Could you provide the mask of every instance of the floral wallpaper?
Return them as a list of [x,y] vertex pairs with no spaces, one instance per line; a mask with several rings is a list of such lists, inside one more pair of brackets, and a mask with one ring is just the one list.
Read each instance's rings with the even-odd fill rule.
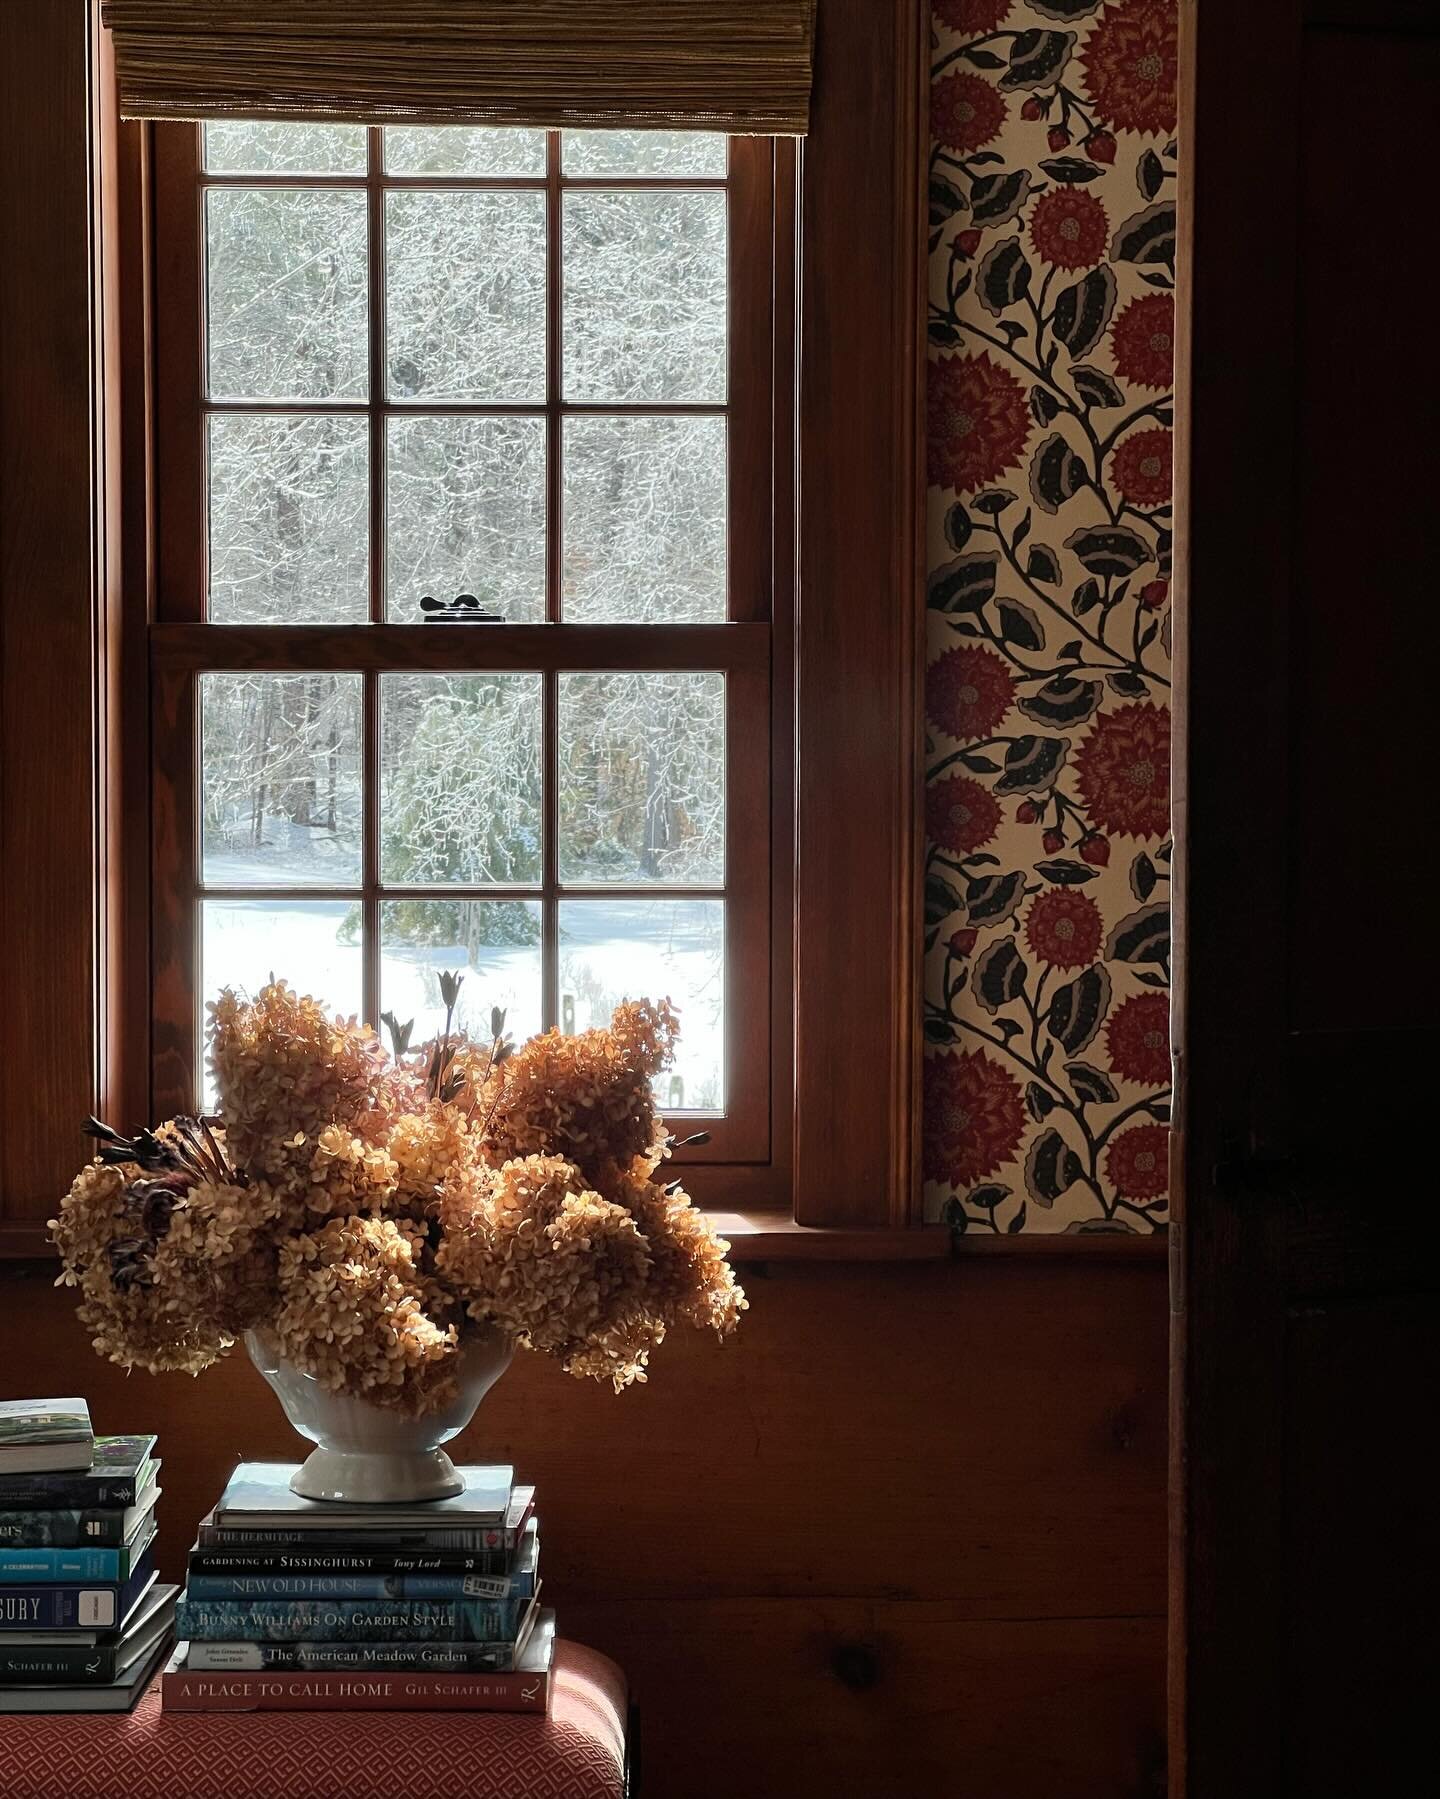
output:
[[929,550],[924,1141],[927,1216],[965,1232],[1156,1232],[1166,1225],[1169,1101],[1170,603],[1176,35],[1175,0],[933,0],[928,414]]

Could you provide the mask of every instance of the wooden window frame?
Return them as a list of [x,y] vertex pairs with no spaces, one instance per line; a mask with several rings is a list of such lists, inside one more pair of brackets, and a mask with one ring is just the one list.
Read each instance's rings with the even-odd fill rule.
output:
[[[739,1258],[915,1258],[949,1254],[949,1233],[919,1225],[921,679],[923,602],[923,327],[928,11],[922,0],[824,0],[818,20],[811,129],[788,172],[777,163],[776,216],[789,204],[800,218],[798,259],[775,262],[775,308],[798,317],[796,339],[774,342],[775,389],[796,394],[796,434],[775,438],[775,495],[776,587],[794,581],[792,625],[774,636],[771,666],[772,1039],[774,1067],[770,1160],[725,1168],[723,1194],[695,1173],[701,1202],[717,1207]],[[152,932],[148,829],[175,829],[149,784],[150,741],[177,727],[163,703],[150,716],[150,667],[161,690],[193,626],[164,617],[158,576],[175,522],[155,461],[163,346],[150,340],[150,293],[170,279],[151,232],[157,174],[145,127],[117,122],[106,33],[56,7],[43,84],[17,88],[13,129],[30,147],[12,166],[66,170],[65,207],[88,206],[76,256],[74,216],[47,200],[28,259],[59,270],[36,325],[44,338],[109,346],[89,359],[90,484],[51,458],[39,474],[47,540],[27,575],[85,556],[89,585],[67,576],[47,623],[93,649],[94,710],[75,704],[81,657],[28,668],[33,703],[77,772],[46,804],[61,818],[83,800],[95,850],[72,830],[58,859],[100,920],[94,969],[76,962],[71,908],[24,938],[27,961],[67,968],[62,1019],[35,1019],[35,1033],[75,1047],[28,1083],[14,1074],[2,1097],[6,1117],[41,1116],[47,1140],[0,1191],[0,1249],[24,1255],[44,1249],[43,1221],[85,1148],[71,1120],[93,1104],[127,1122],[154,1116],[164,1093],[150,1075],[177,1047],[150,1041],[149,1000],[165,943],[163,917]],[[77,382],[74,354],[35,366],[35,384]],[[82,145],[63,104],[79,86],[92,127]],[[0,849],[20,840],[0,817]]]
[[[730,139],[725,177],[566,177],[559,132],[548,133],[543,177],[402,176],[385,172],[381,131],[368,131],[366,173],[344,176],[209,174],[203,167],[201,127],[168,122],[148,128],[155,171],[156,500],[159,519],[155,622],[152,627],[153,936],[154,954],[153,1090],[157,1112],[192,1110],[201,1024],[200,917],[206,898],[347,898],[361,905],[363,1014],[379,1026],[382,905],[387,898],[539,902],[542,913],[543,1024],[557,1020],[560,906],[571,897],[711,899],[724,901],[726,1098],[723,1114],[683,1113],[676,1128],[703,1128],[710,1142],[675,1157],[705,1190],[724,1191],[731,1169],[771,1166],[771,939],[775,928],[770,839],[771,640],[791,615],[788,582],[772,582],[775,493],[774,447],[787,433],[786,395],[774,385],[774,339],[794,332],[774,306],[773,267],[794,221],[775,199],[788,146],[767,138]],[[726,830],[724,883],[709,887],[564,885],[558,871],[557,687],[561,673],[646,670],[717,671],[726,679]],[[720,191],[728,196],[729,330],[727,400],[714,404],[569,404],[562,399],[560,308],[564,196],[584,192]],[[208,672],[358,673],[362,683],[362,875],[357,887],[206,888],[199,877],[198,684]],[[530,672],[541,676],[544,821],[539,885],[385,889],[379,865],[379,682],[384,673]],[[204,212],[206,192],[262,189],[364,193],[369,240],[368,397],[363,401],[213,402],[204,395]],[[571,416],[719,416],[727,421],[727,623],[578,625],[561,618],[562,427]],[[350,625],[241,626],[206,622],[205,440],[210,416],[361,417],[369,430],[369,622]],[[500,192],[542,195],[547,215],[546,393],[532,405],[392,400],[384,381],[384,225],[388,193]],[[543,417],[547,436],[545,622],[450,628],[386,621],[385,429],[394,417]]]

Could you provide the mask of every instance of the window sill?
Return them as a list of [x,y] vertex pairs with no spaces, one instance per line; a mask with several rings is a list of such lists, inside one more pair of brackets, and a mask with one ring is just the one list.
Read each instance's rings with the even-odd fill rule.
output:
[[950,1232],[942,1227],[884,1228],[805,1226],[797,1224],[789,1214],[778,1210],[710,1211],[706,1213],[721,1236],[729,1242],[732,1262],[786,1261],[886,1262],[947,1260],[951,1254]]
[[741,1211],[708,1211],[709,1218],[729,1244],[731,1262],[933,1263],[959,1257],[1020,1256],[1086,1260],[1160,1260],[1167,1254],[1167,1237],[1162,1233],[1144,1237],[1120,1233],[1038,1233],[1017,1235],[970,1233],[957,1238],[941,1224],[890,1228],[803,1226],[779,1210],[754,1209]]

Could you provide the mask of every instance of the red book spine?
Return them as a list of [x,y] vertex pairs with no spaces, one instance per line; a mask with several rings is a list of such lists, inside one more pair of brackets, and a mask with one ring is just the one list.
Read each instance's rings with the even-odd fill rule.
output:
[[549,1674],[513,1672],[459,1676],[415,1674],[234,1673],[180,1670],[167,1671],[162,1678],[162,1709],[175,1712],[338,1711],[400,1710],[545,1713],[549,1704]]

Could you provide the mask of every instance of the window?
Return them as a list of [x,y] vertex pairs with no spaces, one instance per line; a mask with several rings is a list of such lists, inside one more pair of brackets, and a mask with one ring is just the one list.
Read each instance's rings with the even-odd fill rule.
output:
[[[88,1107],[135,1125],[194,1102],[199,1046],[203,856],[238,858],[245,844],[242,736],[216,766],[208,852],[198,763],[206,677],[246,680],[326,745],[321,764],[300,774],[305,807],[264,796],[265,820],[283,817],[292,863],[308,843],[334,887],[273,876],[288,901],[353,907],[361,1003],[381,1001],[385,891],[380,805],[386,679],[538,677],[558,718],[561,676],[723,676],[725,859],[720,882],[653,861],[666,899],[724,903],[725,1113],[689,1182],[703,1204],[748,1215],[739,1254],[919,1256],[945,1249],[944,1233],[901,1230],[915,1210],[920,936],[918,817],[924,190],[928,10],[917,1],[826,0],[808,137],[733,141],[723,177],[675,167],[564,167],[547,146],[541,173],[404,168],[356,130],[323,133],[341,166],[203,167],[198,127],[118,120],[108,41],[85,10],[44,9],[44,39],[26,40],[16,105],[0,124],[16,199],[8,267],[46,270],[45,282],[0,281],[0,343],[10,347],[0,449],[18,484],[0,514],[0,865],[5,954],[0,987],[13,1038],[44,1049],[12,1060],[0,1085],[0,1255],[44,1253],[44,1223],[85,1146],[69,1124]],[[382,351],[384,194],[540,194],[563,229],[545,238],[564,275],[564,205],[587,181],[606,193],[725,191],[727,388],[715,399],[474,403],[390,391]],[[726,622],[640,625],[566,619],[559,571],[544,578],[561,620],[429,626],[389,614],[383,443],[391,418],[542,417],[547,435],[627,405],[652,414],[723,413],[726,438]],[[210,398],[202,313],[203,187],[364,206],[363,287],[334,260],[333,318],[364,322],[364,366],[332,365],[330,392]],[[324,467],[332,496],[314,580],[293,560],[246,564],[258,473],[288,458],[291,469]],[[518,873],[513,832],[452,885],[426,870],[443,904],[528,905],[550,909],[558,1017],[562,908],[579,876]],[[221,469],[231,561],[209,567],[208,412],[236,433],[294,428],[266,458],[245,443]],[[268,582],[288,603],[324,603],[330,623],[219,622],[211,607],[245,603]],[[545,557],[562,555],[563,450],[545,465]],[[289,136],[224,126],[212,160],[249,162]],[[295,476],[286,500],[288,545],[309,541],[318,493]],[[217,344],[226,378],[253,380],[256,344],[239,329]],[[284,314],[292,295],[261,286],[248,313]],[[359,745],[340,736],[345,700],[359,683]],[[204,877],[237,905],[270,892]],[[245,696],[216,679],[208,717]],[[431,595],[478,590],[442,568]],[[337,871],[358,836],[361,879]],[[573,900],[623,899],[615,879]],[[348,454],[363,468],[363,500],[353,496]],[[576,147],[594,157],[620,140],[593,138]],[[647,132],[634,153],[675,147]],[[680,853],[670,829],[648,849]]]
[[203,1002],[228,983],[254,990],[273,972],[346,1013],[416,1019],[417,1038],[438,1026],[440,969],[465,968],[461,1024],[503,1007],[516,1035],[601,1022],[622,996],[671,996],[682,1016],[680,1056],[658,1095],[667,1113],[705,1121],[705,1162],[764,1164],[771,1154],[772,918],[785,892],[772,881],[772,674],[790,600],[774,549],[776,448],[774,144],[689,132],[545,131],[225,122],[156,127],[157,585],[154,643],[156,1082],[164,1105],[190,1104],[201,1076]]

